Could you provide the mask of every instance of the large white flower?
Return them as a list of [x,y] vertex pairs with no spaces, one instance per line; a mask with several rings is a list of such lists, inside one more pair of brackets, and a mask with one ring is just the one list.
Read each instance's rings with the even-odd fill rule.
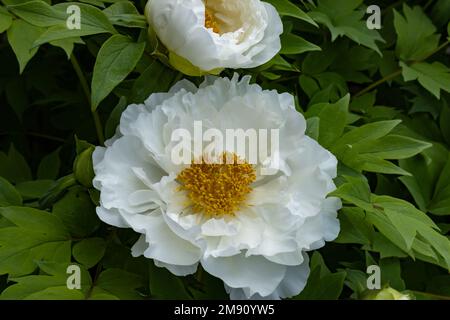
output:
[[173,64],[180,64],[178,57],[184,58],[200,70],[207,71],[224,68],[252,68],[266,63],[278,53],[281,48],[280,37],[283,31],[281,20],[275,8],[270,4],[257,0],[148,0],[146,7],[146,15],[149,23],[161,41],[171,53],[170,57]]
[[[130,227],[142,235],[132,249],[132,254],[153,259],[158,266],[165,267],[178,276],[195,273],[199,263],[207,272],[223,280],[231,298],[260,298],[277,299],[296,295],[304,288],[309,272],[307,251],[322,247],[326,241],[335,240],[339,231],[339,223],[336,217],[341,204],[339,199],[326,196],[336,188],[332,180],[336,175],[337,161],[334,156],[305,134],[306,121],[295,109],[293,95],[264,90],[245,76],[241,81],[236,74],[233,79],[208,77],[199,89],[187,80],[182,80],[167,93],[152,94],[143,104],[129,106],[123,114],[115,137],[107,142],[107,148],[97,147],[93,156],[95,174],[94,185],[101,193],[97,214],[104,222],[119,227]],[[254,166],[245,159],[235,164],[206,163],[174,164],[172,152],[179,142],[173,140],[172,133],[181,128],[192,134],[191,142],[195,143],[194,124],[201,120],[204,126],[224,133],[228,129],[256,129],[279,130],[279,149],[271,151]],[[261,168],[270,167],[276,155],[279,159],[279,171],[272,175],[261,175]],[[233,154],[237,158],[235,150],[225,146],[222,155]]]

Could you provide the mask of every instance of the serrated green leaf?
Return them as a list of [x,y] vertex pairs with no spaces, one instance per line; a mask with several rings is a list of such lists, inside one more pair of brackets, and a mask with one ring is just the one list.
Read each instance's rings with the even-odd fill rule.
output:
[[396,47],[396,53],[399,58],[404,61],[417,61],[423,59],[437,48],[439,42],[440,36],[439,34],[435,34],[436,28],[428,17],[419,6],[414,6],[412,9],[404,3],[403,8],[404,17],[394,10],[394,24],[398,37]]
[[332,0],[318,0],[318,6],[314,10],[310,12],[310,16],[316,21],[327,26],[331,33],[333,42],[337,37],[345,35],[354,41],[376,51],[381,55],[381,53],[376,43],[378,41],[385,42],[378,32],[379,31],[367,29],[366,22],[363,18],[366,12],[358,9],[364,0],[347,0],[344,2],[340,2]]
[[334,104],[317,104],[309,108],[306,114],[308,118],[310,117],[317,116],[320,120],[319,137],[318,142],[327,149],[335,143],[335,142],[342,134],[346,125],[350,96],[347,95]]
[[343,208],[339,214],[339,218],[340,224],[341,229],[338,238],[334,241],[337,243],[355,243],[365,245],[367,245],[371,243],[372,234],[374,233],[373,229],[370,223],[366,219],[364,211],[358,208]]
[[402,68],[402,74],[405,81],[411,81],[416,80],[426,89],[433,94],[436,98],[440,99],[440,91],[443,90],[450,93],[450,69],[444,65],[439,62],[428,63],[422,62],[413,64],[409,66],[403,62],[399,62]]

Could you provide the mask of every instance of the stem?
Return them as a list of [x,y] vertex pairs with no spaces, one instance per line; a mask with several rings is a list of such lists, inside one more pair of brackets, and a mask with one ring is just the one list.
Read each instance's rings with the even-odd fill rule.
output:
[[376,87],[380,85],[385,82],[395,78],[401,74],[401,69],[398,70],[392,73],[373,83],[364,89],[358,92],[354,97],[358,97],[370,91]]
[[[402,71],[402,69],[401,68],[377,81],[355,94],[354,97],[358,97],[370,91],[376,87],[384,83],[385,82],[395,78],[400,75],[401,75]],[[415,64],[423,61],[427,59],[433,55],[449,45],[450,41],[447,40],[439,46],[434,50],[421,59],[410,63],[411,66]]]
[[78,77],[84,93],[88,102],[92,115],[96,130],[98,140],[101,145],[104,145],[104,137],[102,125],[98,114],[97,111],[93,111],[91,107],[91,95],[88,83],[81,69],[77,59],[73,53],[71,54],[70,60],[76,73]]

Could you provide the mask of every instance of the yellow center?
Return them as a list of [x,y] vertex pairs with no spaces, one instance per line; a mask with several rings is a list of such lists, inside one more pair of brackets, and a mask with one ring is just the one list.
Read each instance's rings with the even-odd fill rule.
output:
[[205,27],[209,29],[211,29],[216,33],[220,33],[220,29],[217,21],[215,18],[213,11],[207,7],[207,1],[205,1]]
[[177,179],[180,184],[180,189],[187,191],[188,199],[194,213],[201,213],[209,217],[219,217],[227,215],[233,216],[243,205],[247,196],[253,189],[249,186],[256,180],[256,174],[253,166],[244,161],[239,161],[238,155],[232,154],[230,159],[232,159],[231,164],[227,164],[226,158],[231,155],[223,153],[222,163],[205,163],[204,157],[199,164],[192,164],[178,175]]

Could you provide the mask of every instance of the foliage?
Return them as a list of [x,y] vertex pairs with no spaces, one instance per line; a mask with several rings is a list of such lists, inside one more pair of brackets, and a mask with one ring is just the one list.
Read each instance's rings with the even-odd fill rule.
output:
[[[368,30],[366,8],[374,1],[292,0],[267,0],[276,7],[283,19],[282,51],[266,65],[250,70],[237,70],[241,74],[248,74],[264,87],[294,94],[300,111],[308,120],[308,134],[336,155],[339,161],[338,188],[333,194],[343,199],[344,207],[339,213],[341,232],[337,240],[311,255],[311,272],[306,289],[296,299],[335,299],[362,298],[366,293],[366,266],[376,264],[381,267],[382,285],[412,292],[417,299],[437,298],[450,299],[450,81],[449,30],[450,7],[447,0],[378,1],[382,11],[382,30]],[[76,1],[81,10],[81,29],[68,29],[66,25],[68,2],[45,0],[0,0],[0,252],[0,299],[78,299],[227,298],[222,283],[201,271],[190,277],[176,277],[143,257],[133,258],[129,249],[138,237],[133,231],[110,227],[98,220],[95,211],[99,196],[92,186],[92,154],[94,147],[113,135],[122,111],[130,103],[142,102],[150,93],[165,91],[184,76],[169,66],[166,54],[148,28],[143,12],[145,1]],[[82,289],[70,291],[66,286],[68,264],[81,266]],[[225,70],[221,74],[229,77],[235,71]],[[199,84],[202,78],[186,77]]]

